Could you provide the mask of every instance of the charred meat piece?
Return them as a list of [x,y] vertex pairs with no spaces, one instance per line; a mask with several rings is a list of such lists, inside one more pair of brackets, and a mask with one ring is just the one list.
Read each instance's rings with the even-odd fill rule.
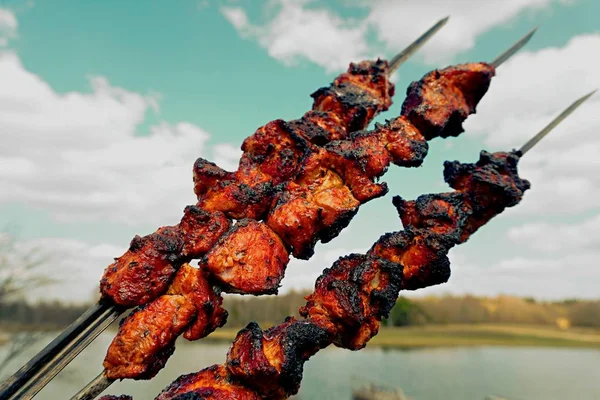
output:
[[388,66],[387,61],[378,60],[376,61],[365,61],[357,63],[351,63],[346,73],[337,77],[330,86],[321,88],[311,95],[314,99],[313,110],[333,112],[342,120],[342,125],[348,132],[365,129],[372,120],[379,112],[386,111],[392,103],[391,98],[394,94],[394,85],[387,78]]
[[206,272],[193,267],[188,264],[184,264],[179,270],[167,292],[168,295],[182,295],[192,303],[197,311],[195,320],[186,330],[183,336],[188,340],[197,340],[207,336],[216,329],[224,325],[226,322],[228,314],[226,310],[222,308],[223,298],[209,283]]
[[223,213],[219,212],[209,213],[196,206],[187,206],[184,211],[184,215],[179,225],[181,231],[183,243],[183,255],[186,261],[198,258],[207,253],[215,244],[220,237],[231,228],[231,222]]
[[301,382],[304,362],[323,347],[329,344],[327,332],[309,321],[298,321],[290,317],[283,324],[264,331],[255,323],[251,323],[244,329],[239,332],[228,353],[226,365],[231,375],[248,387],[255,389],[263,399],[281,399],[297,393]]
[[463,164],[456,161],[444,163],[444,179],[452,188],[464,193],[468,206],[472,210],[461,233],[461,242],[466,241],[469,236],[495,216],[501,213],[507,207],[512,207],[520,202],[525,191],[530,188],[530,184],[527,180],[519,179],[517,165],[521,154],[517,152],[504,152],[490,153],[482,151],[478,162],[474,164]]
[[407,227],[405,231],[389,233],[381,237],[369,251],[368,255],[378,257],[400,265],[403,272],[402,290],[413,290],[444,283],[450,278],[450,263],[447,257],[448,246],[434,235],[430,235],[425,232],[420,234]]
[[195,206],[187,206],[179,225],[168,227],[163,227],[151,234],[143,237],[137,236],[131,241],[129,249],[123,256],[116,258],[113,264],[106,268],[100,283],[100,289],[103,297],[109,299],[116,304],[124,306],[133,306],[145,304],[156,298],[165,291],[171,282],[174,274],[183,263],[204,255],[231,226],[230,221],[221,213],[208,213]]
[[289,254],[279,236],[264,224],[251,220],[241,220],[233,227],[204,258],[201,267],[206,269],[222,287],[227,292],[239,292],[247,294],[268,294],[277,293],[281,281],[284,275],[285,268],[289,260]]
[[377,334],[382,317],[387,317],[396,300],[401,287],[402,279],[402,268],[396,264],[384,259],[355,254],[341,258],[330,268],[325,270],[317,280],[314,292],[307,297],[307,304],[300,309],[300,315],[321,326],[328,332],[333,343],[337,346],[353,350],[357,350],[363,348],[371,337]]
[[341,117],[332,112],[311,110],[304,114],[302,118],[297,120],[291,121],[290,125],[294,131],[311,143],[318,146],[323,146],[331,141],[343,139],[349,135],[342,123]]
[[422,233],[423,235],[434,237],[445,247],[449,249],[455,245],[461,243],[460,233],[463,229],[470,215],[471,209],[466,205],[465,196],[462,192],[450,192],[452,193],[431,194],[423,195],[412,201],[407,201],[398,196],[393,197],[393,202],[398,212],[403,224],[409,231]]
[[101,280],[100,287],[103,297],[109,298],[118,305],[129,306],[146,303],[164,292],[168,286],[175,272],[181,263],[183,246],[184,245],[179,227],[162,227],[156,232],[145,237],[136,236],[131,242],[128,251],[122,256],[116,259],[114,263],[107,267]]
[[318,350],[332,343],[340,347],[356,350],[361,349],[377,333],[381,319],[387,317],[401,289],[412,290],[445,282],[450,277],[450,265],[447,255],[450,248],[468,239],[469,235],[495,215],[519,202],[530,183],[519,178],[516,167],[520,156],[518,152],[493,154],[482,152],[480,159],[476,164],[445,163],[445,179],[456,191],[452,193],[420,196],[416,201],[407,201],[396,196],[394,203],[405,226],[404,231],[384,234],[365,255],[355,254],[340,258],[317,279],[314,292],[308,296],[306,305],[299,312],[307,320],[300,322],[290,317],[282,325],[263,331],[254,322],[239,332],[228,354],[226,366],[228,373],[219,372],[220,383],[186,384],[222,370],[224,366],[214,366],[199,373],[182,377],[163,392],[159,400],[173,399],[175,394],[195,395],[200,387],[207,393],[217,393],[208,390],[222,390],[221,382],[228,381],[231,388],[245,387],[261,399],[284,399],[297,392],[301,379],[303,363]]
[[439,70],[435,70],[427,74],[419,81],[413,82],[407,90],[407,96],[403,104],[401,114],[410,120],[427,140],[439,137],[457,136],[464,131],[462,124],[467,117],[476,111],[476,106],[487,91],[491,80],[495,73],[495,69],[491,64],[483,63],[468,63]]
[[97,400],[133,400],[133,398],[132,396],[124,395],[117,396],[113,395],[106,395],[101,397]]
[[[428,152],[428,144],[425,138],[415,126],[404,116],[400,116],[389,121],[382,125],[377,125],[375,130],[371,135],[377,137],[389,153],[393,164],[403,167],[416,167],[421,165]],[[359,135],[359,132],[352,135]]]
[[254,391],[234,381],[230,375],[226,367],[222,365],[214,365],[196,373],[181,376],[158,395],[154,400],[261,400],[261,397]]
[[119,331],[109,348],[104,361],[105,374],[108,379],[151,379],[162,369],[167,360],[173,352],[176,339],[196,317],[196,308],[189,299],[181,295],[163,295],[145,307],[141,307],[124,319],[120,326]]
[[313,153],[304,166],[300,176],[293,182],[288,183],[285,190],[279,194],[274,201],[274,205],[267,219],[267,225],[292,249],[292,253],[296,258],[307,259],[312,256],[317,240],[327,242],[336,236],[347,225],[358,210],[360,204],[353,196],[341,177],[327,166],[326,161],[328,153],[322,150],[317,153]]

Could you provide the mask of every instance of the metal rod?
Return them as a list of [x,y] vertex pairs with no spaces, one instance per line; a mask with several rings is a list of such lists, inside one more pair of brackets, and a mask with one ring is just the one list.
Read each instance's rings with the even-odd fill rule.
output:
[[522,155],[526,153],[567,117],[569,115],[594,94],[597,90],[597,89],[593,91],[575,101],[538,133],[521,147],[519,150]]
[[450,17],[449,16],[440,20],[435,24],[427,31],[418,38],[413,42],[405,49],[392,58],[389,63],[388,75],[392,74],[409,58],[417,51],[436,33],[446,24]]
[[38,370],[27,383],[18,389],[9,400],[30,400],[41,390],[61,371],[103,331],[123,313],[124,309],[119,307],[111,307],[99,316],[87,326],[69,343],[65,346],[43,365]]
[[85,312],[70,325],[58,336],[13,375],[4,381],[0,387],[0,399],[7,399],[11,396],[21,387],[25,384],[50,360],[60,351],[77,337],[86,327],[109,309],[111,305],[99,301]]
[[528,33],[507,50],[500,55],[493,61],[490,63],[496,68],[506,61],[516,53],[523,47],[528,43],[535,33],[539,27],[536,27]]
[[114,381],[109,379],[102,373],[95,378],[90,382],[74,396],[70,400],[92,400],[94,399],[111,385]]

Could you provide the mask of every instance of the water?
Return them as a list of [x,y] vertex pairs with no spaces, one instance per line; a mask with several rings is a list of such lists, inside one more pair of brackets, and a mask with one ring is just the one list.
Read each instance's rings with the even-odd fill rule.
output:
[[[399,350],[365,349],[358,352],[353,352],[332,348],[322,351],[306,363],[303,383],[298,398],[302,400],[323,399],[350,399],[350,386],[357,380],[372,380],[389,385],[400,386],[408,395],[418,400],[438,399],[449,400],[482,400],[488,395],[502,396],[512,400],[577,400],[600,399],[600,350],[536,348],[481,347],[475,348],[428,349],[407,351]],[[125,393],[133,395],[136,400],[151,399],[179,375],[195,371],[212,364],[223,362],[228,348],[227,344],[215,344],[204,342],[189,343],[182,340],[178,344],[178,348],[164,370],[151,381],[126,381],[114,383],[106,393],[118,394]],[[101,371],[101,364],[112,335],[104,333],[35,398],[41,400],[68,399]],[[45,345],[41,340],[22,358],[12,363],[3,372],[4,377],[13,372]],[[48,336],[46,343],[53,337]]]

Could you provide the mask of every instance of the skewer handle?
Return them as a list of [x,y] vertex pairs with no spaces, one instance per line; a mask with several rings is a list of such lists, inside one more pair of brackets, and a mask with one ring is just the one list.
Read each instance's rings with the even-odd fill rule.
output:
[[112,306],[102,302],[98,302],[84,313],[43,349],[15,373],[0,385],[0,399],[7,399],[17,391],[17,390],[28,382],[37,371],[72,341],[92,322],[98,318],[104,312]]
[[111,306],[107,308],[104,308],[102,313],[96,315],[96,319],[92,321],[80,331],[78,335],[72,338],[72,340],[56,352],[52,358],[47,358],[44,362],[31,377],[31,378],[14,392],[10,400],[30,400],[41,390],[61,371],[103,331],[123,313],[124,309],[120,307]]

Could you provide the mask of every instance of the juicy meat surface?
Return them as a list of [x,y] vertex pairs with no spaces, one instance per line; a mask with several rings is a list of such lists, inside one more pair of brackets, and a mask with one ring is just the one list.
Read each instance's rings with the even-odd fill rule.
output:
[[213,278],[221,284],[224,290],[230,292],[241,292],[247,294],[265,294],[276,293],[283,278],[286,266],[289,261],[289,254],[284,244],[277,234],[264,224],[251,220],[241,220],[233,227],[205,257],[201,264],[202,268],[209,272]]
[[263,399],[281,399],[298,392],[302,376],[304,362],[321,348],[328,344],[328,336],[326,331],[309,321],[298,321],[293,318],[288,318],[284,323],[276,327],[264,331],[255,323],[251,323],[238,333],[228,353],[226,365],[230,374],[247,386],[256,390]]
[[468,63],[430,72],[419,81],[414,82],[407,88],[407,96],[402,106],[401,114],[407,117],[419,130],[424,137],[428,140],[439,137],[457,136],[464,131],[462,124],[467,117],[476,111],[476,106],[487,91],[491,80],[495,73],[495,69],[491,64],[483,63]]
[[175,341],[196,316],[196,307],[185,297],[181,295],[163,295],[145,307],[141,307],[126,317],[119,327],[119,331],[109,348],[103,364],[106,377],[110,379],[150,379],[162,368],[174,350]]
[[339,174],[326,167],[322,160],[327,157],[327,152],[323,150],[312,155],[307,161],[300,176],[293,182],[288,183],[285,190],[276,196],[273,207],[266,222],[269,227],[291,248],[292,253],[296,258],[309,259],[314,253],[314,246],[319,239],[324,242],[331,240],[345,227],[356,213],[360,204],[354,197]]
[[124,255],[118,258],[109,266],[105,270],[100,283],[100,288],[103,298],[107,298],[116,304],[128,307],[145,304],[165,292],[175,273],[182,264],[205,254],[230,227],[232,223],[221,213],[208,213],[195,206],[189,206],[184,209],[184,214],[179,225],[159,228],[156,232],[143,237],[137,236],[131,241],[129,248]]
[[228,314],[226,310],[222,308],[223,298],[212,286],[209,282],[206,272],[198,268],[194,268],[188,264],[184,264],[177,273],[167,292],[168,295],[182,295],[193,304],[197,311],[195,320],[185,331],[183,336],[188,340],[197,340],[207,336],[216,329],[222,326],[226,323]]
[[325,329],[330,336],[332,342],[339,347],[355,350],[363,348],[371,337],[378,333],[380,319],[387,316],[395,303],[402,281],[402,270],[400,266],[381,258],[355,254],[339,259],[317,279],[314,292],[306,298],[308,303],[300,309],[299,314]]
[[[450,275],[450,265],[447,254],[452,247],[465,241],[476,229],[474,224],[484,223],[505,208],[517,205],[530,183],[519,178],[516,167],[520,155],[516,153],[483,153],[476,164],[446,163],[445,178],[456,192],[420,196],[416,201],[407,201],[397,196],[393,200],[404,225],[404,231],[384,234],[365,255],[353,254],[339,259],[317,279],[314,292],[306,297],[307,303],[299,310],[305,321],[298,321],[290,317],[282,324],[264,331],[256,323],[252,323],[238,333],[229,351],[226,366],[213,366],[198,373],[182,377],[163,392],[196,394],[198,386],[207,391],[207,385],[221,389],[221,384],[206,383],[203,377],[226,367],[227,372],[221,372],[222,380],[237,388],[242,385],[260,398],[269,399],[285,399],[297,392],[301,381],[304,362],[319,350],[332,343],[340,347],[356,350],[363,348],[378,331],[381,320],[389,315],[401,289],[414,289],[446,282]],[[176,398],[158,396],[162,400]]]
[[172,383],[155,398],[155,400],[261,400],[261,397],[254,391],[240,384],[233,381],[225,366],[221,365],[214,365],[199,372],[181,376]]
[[383,60],[365,61],[357,63],[351,63],[346,73],[342,74],[335,79],[330,86],[321,88],[311,95],[314,99],[313,110],[332,112],[340,118],[343,126],[348,132],[365,129],[369,123],[379,112],[386,111],[392,103],[391,98],[394,94],[394,84],[389,81],[387,76],[388,70],[388,62]]
[[131,242],[128,251],[122,256],[116,259],[114,263],[107,267],[101,280],[100,287],[103,297],[108,297],[117,304],[127,306],[132,306],[146,303],[164,292],[168,286],[175,272],[180,264],[183,247],[183,242],[178,227],[163,227],[156,232],[144,237],[136,236]]

